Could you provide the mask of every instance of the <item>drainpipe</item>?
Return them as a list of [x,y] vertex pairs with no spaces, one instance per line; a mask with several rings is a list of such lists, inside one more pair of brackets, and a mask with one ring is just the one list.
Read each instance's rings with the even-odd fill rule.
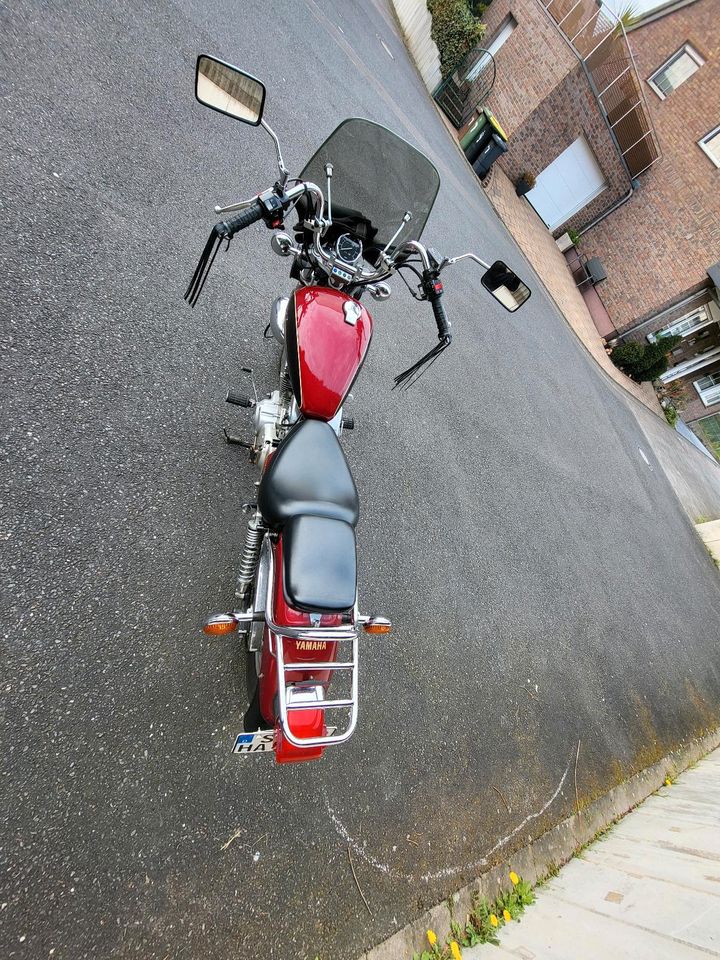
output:
[[582,237],[587,232],[628,201],[639,186],[639,181],[633,178],[631,185],[627,194],[607,208],[591,221],[578,231],[578,237]]

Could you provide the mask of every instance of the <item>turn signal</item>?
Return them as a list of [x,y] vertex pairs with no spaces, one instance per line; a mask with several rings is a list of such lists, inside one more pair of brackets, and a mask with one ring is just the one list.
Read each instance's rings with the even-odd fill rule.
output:
[[391,623],[387,618],[376,616],[368,619],[363,625],[364,631],[370,634],[387,634],[391,632],[392,627]]
[[231,614],[220,614],[209,618],[203,627],[203,632],[208,635],[215,636],[229,634],[235,631],[238,626],[238,621]]

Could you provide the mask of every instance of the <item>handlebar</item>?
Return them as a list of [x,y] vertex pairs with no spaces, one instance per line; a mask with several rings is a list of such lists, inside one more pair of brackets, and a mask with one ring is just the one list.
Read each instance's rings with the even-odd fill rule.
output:
[[451,326],[440,298],[442,294],[437,299],[431,301],[433,312],[437,326],[439,340],[451,340],[451,334],[450,330]]
[[220,236],[224,238],[230,239],[238,232],[263,218],[264,209],[260,201],[255,201],[250,207],[237,215],[217,224],[217,230]]

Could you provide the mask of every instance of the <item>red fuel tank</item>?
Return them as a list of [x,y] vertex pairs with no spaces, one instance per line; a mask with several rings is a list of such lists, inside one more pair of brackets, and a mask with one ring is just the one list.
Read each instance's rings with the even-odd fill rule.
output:
[[295,397],[304,416],[329,421],[336,415],[365,359],[372,335],[372,318],[362,304],[342,292],[326,287],[305,287],[295,290],[287,316],[285,334],[289,369]]

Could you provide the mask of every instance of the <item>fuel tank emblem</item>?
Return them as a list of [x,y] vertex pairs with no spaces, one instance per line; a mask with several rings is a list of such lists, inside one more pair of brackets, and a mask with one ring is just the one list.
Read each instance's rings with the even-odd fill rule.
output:
[[355,326],[362,313],[362,308],[356,302],[348,300],[344,302],[343,309],[345,322],[351,325]]

